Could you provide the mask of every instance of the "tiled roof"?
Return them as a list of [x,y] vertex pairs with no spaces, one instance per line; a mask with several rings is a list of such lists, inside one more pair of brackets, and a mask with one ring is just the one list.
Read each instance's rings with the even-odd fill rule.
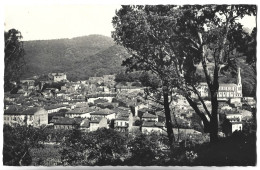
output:
[[80,124],[83,119],[84,118],[72,118],[65,117],[58,119],[55,123],[54,121],[54,125],[67,125]]
[[232,83],[230,84],[219,84],[219,88],[221,86],[225,87],[229,87],[238,86],[236,84]]
[[75,108],[74,110],[69,110],[71,111],[66,112],[66,114],[82,114],[91,112],[95,110],[95,109],[87,107],[83,107],[79,108]]
[[119,117],[114,120],[123,120],[127,121],[130,120],[126,117]]
[[37,107],[32,107],[34,108],[30,108],[22,112],[21,114],[26,115],[32,115],[41,109],[43,108]]
[[142,127],[164,127],[164,125],[162,123],[158,122],[152,122],[144,121],[142,125]]
[[144,112],[142,113],[147,112],[151,111],[152,110],[148,108],[142,108],[137,111],[139,112]]
[[242,124],[242,122],[229,122],[232,124]]
[[51,105],[43,107],[47,110],[57,109],[58,108],[64,107],[66,106],[61,104],[57,104],[55,105]]
[[158,116],[151,114],[147,112],[143,114],[142,118],[157,118]]
[[96,111],[89,114],[91,115],[107,115],[111,114],[104,111],[100,110],[102,111]]

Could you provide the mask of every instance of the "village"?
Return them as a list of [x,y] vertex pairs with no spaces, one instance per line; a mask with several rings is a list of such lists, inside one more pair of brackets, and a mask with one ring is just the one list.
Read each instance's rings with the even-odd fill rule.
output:
[[[100,128],[110,128],[125,133],[132,133],[139,132],[147,134],[154,132],[161,134],[166,134],[165,115],[163,111],[163,106],[159,106],[153,101],[148,99],[144,99],[144,87],[133,86],[130,82],[126,86],[115,82],[115,75],[105,75],[102,77],[91,77],[87,80],[72,82],[68,81],[66,73],[50,73],[46,76],[40,77],[35,76],[29,79],[25,79],[20,81],[18,90],[13,94],[9,92],[4,94],[4,123],[14,127],[21,125],[36,127],[47,126],[52,127],[57,130],[78,128],[85,132],[95,131]],[[219,132],[220,137],[228,136],[237,131],[242,131],[244,123],[250,121],[257,102],[253,97],[247,97],[242,95],[242,86],[240,72],[240,68],[237,77],[237,84],[220,84],[218,96],[219,104],[219,122],[229,122]],[[185,137],[203,133],[202,122],[196,119],[196,114],[183,96],[174,93],[174,99],[170,106],[174,115],[172,115],[173,129],[175,135],[179,132],[185,133]],[[204,97],[205,103],[209,109],[211,104],[207,98],[208,96],[207,83],[201,83],[198,89],[200,96]],[[50,86],[50,84],[56,84],[56,86]],[[19,85],[14,82],[17,87]],[[201,109],[204,107],[200,105]]]

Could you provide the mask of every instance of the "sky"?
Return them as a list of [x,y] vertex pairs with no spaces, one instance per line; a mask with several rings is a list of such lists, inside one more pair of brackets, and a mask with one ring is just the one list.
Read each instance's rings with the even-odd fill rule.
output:
[[[115,14],[116,9],[120,9],[120,5],[110,4],[72,4],[61,4],[15,4],[7,4],[4,8],[4,30],[6,31],[13,28],[18,29],[22,33],[24,41],[31,40],[58,39],[61,38],[71,38],[75,37],[88,35],[93,34],[99,34],[111,37],[111,30],[113,32],[112,19]],[[247,16],[240,22],[251,30],[256,25],[255,17],[249,17]]]
[[92,34],[99,34],[107,36],[111,36],[111,31],[113,30],[112,21],[113,16],[115,16],[115,11],[120,8],[120,5],[79,5],[31,5],[13,6],[15,5],[5,7],[4,18],[5,31],[6,31],[12,28],[18,29],[23,34],[23,40],[38,40],[49,39],[66,38],[70,38]]

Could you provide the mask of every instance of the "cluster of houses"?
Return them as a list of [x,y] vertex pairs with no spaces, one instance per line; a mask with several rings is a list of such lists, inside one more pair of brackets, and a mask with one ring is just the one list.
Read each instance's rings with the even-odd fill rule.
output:
[[[16,107],[5,110],[4,115],[4,123],[11,126],[24,125],[37,127],[44,126],[53,126],[54,129],[68,129],[79,128],[85,131],[94,131],[98,129],[103,127],[108,128],[112,128],[118,131],[123,132],[131,132],[135,129],[136,130],[140,130],[145,133],[153,132],[158,132],[162,133],[165,129],[165,125],[163,121],[160,122],[158,118],[159,116],[147,112],[143,113],[141,112],[145,110],[140,109],[140,114],[133,114],[129,108],[123,107],[117,107],[113,109],[102,109],[95,106],[89,107],[87,102],[83,103],[79,103],[69,109],[66,105],[61,105],[58,107],[34,107],[24,110],[20,107]],[[65,109],[69,110],[63,113],[65,114],[57,114],[61,109]],[[141,124],[135,125],[137,120],[142,122],[142,126],[140,127]],[[136,106],[135,109],[138,113],[138,109],[141,106]]]
[[[163,109],[154,111],[151,106],[157,104],[150,101],[145,101],[141,99],[144,92],[144,87],[116,84],[114,75],[105,75],[102,77],[91,77],[87,80],[75,82],[69,82],[65,73],[49,73],[45,80],[41,79],[36,83],[36,78],[21,80],[20,87],[16,94],[5,93],[4,123],[12,126],[21,125],[30,125],[36,127],[44,125],[52,126],[56,129],[72,129],[76,127],[86,131],[94,131],[101,127],[112,128],[118,131],[125,132],[141,131],[144,133],[156,132],[165,133],[165,117]],[[242,97],[242,88],[239,68],[238,77],[238,81],[236,85],[224,84],[220,84],[220,90],[218,95],[220,111],[229,122],[227,135],[237,130],[242,130],[242,120],[251,116],[250,111],[246,111],[242,106],[245,104],[250,107],[254,108],[256,103],[254,98],[246,97]],[[180,95],[176,95],[174,100],[171,104],[175,114],[175,120],[181,124],[186,128],[192,129],[192,118],[194,111],[184,97]],[[206,84],[202,82],[198,90],[202,97],[208,97],[208,90]],[[61,87],[51,87],[43,88],[43,85],[49,83],[61,83]],[[205,105],[210,109],[211,105],[210,101],[205,100]],[[198,106],[203,109],[202,105]]]

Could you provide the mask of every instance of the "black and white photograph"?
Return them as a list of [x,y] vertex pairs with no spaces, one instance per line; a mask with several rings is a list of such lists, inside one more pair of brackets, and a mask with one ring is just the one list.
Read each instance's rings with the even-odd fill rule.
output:
[[1,37],[2,61],[1,84],[2,132],[2,166],[9,168],[13,166],[28,167],[96,167],[103,168],[107,166],[124,167],[212,167],[257,167],[257,99],[257,19],[258,5],[253,3],[248,4],[236,2],[223,4],[212,3],[208,4],[202,2],[181,4],[171,1],[165,4],[161,2],[153,3],[124,2],[110,3],[88,3],[67,1],[52,2],[34,1],[17,1],[13,3],[7,1],[3,2],[3,20],[2,24],[4,33]]

